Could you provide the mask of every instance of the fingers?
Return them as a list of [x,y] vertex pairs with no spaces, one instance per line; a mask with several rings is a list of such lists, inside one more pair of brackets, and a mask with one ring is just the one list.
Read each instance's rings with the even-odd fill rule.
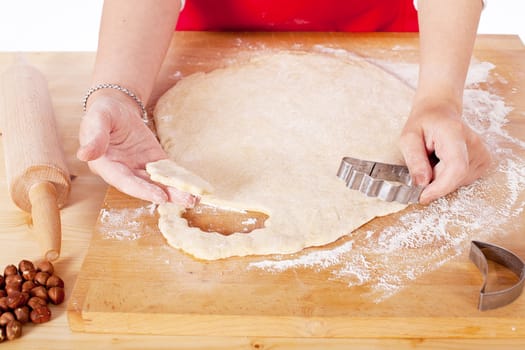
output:
[[94,169],[107,183],[113,186],[122,192],[134,197],[158,204],[166,202],[168,199],[168,194],[160,187],[136,175],[125,165],[117,162],[112,162],[105,158],[100,158],[90,162],[90,167]]
[[463,184],[465,184],[465,180],[471,170],[467,145],[464,141],[452,140],[445,140],[444,145],[436,149],[436,154],[440,160],[438,164],[434,168],[434,180],[425,188],[420,197],[421,204],[427,204],[434,200],[454,191]]
[[[192,208],[196,205],[198,201],[198,197],[195,196],[187,192],[179,190],[177,188],[161,185],[163,184],[156,183],[157,186],[161,188],[167,193],[169,202],[176,203],[185,207],[186,208]],[[135,174],[145,180],[150,181],[149,176],[145,170],[136,170]]]
[[491,159],[490,153],[479,136],[463,123],[459,123],[454,127],[448,127],[445,132],[440,132],[434,135],[435,152],[440,161],[434,168],[434,179],[424,190],[421,195],[420,200],[421,204],[427,204],[436,199],[446,195],[454,191],[459,187],[470,184],[482,176],[489,167]]
[[164,203],[168,201],[178,204],[187,208],[192,208],[198,203],[198,198],[191,194],[172,187],[168,187],[150,182],[149,177],[145,170],[132,170],[122,163],[110,161],[106,158],[100,158],[89,163],[91,169],[101,177],[109,184],[113,186],[120,191],[134,197],[158,204]]
[[[400,147],[411,175],[417,185],[426,186],[420,197],[420,204],[427,204],[454,191],[461,186],[470,184],[483,175],[490,165],[490,154],[480,137],[458,118],[449,118],[440,113],[434,114],[429,114],[410,119],[405,126],[400,141]],[[429,157],[434,152],[439,161],[433,168]]]
[[182,191],[179,190],[173,187],[168,187],[164,189],[168,192],[168,197],[170,202],[178,203],[182,205],[187,208],[193,208],[197,204],[199,199],[195,196],[189,193]]

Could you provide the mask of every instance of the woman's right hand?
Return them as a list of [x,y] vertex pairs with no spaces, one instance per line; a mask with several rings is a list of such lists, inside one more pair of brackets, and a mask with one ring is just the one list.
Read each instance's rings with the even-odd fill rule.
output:
[[162,203],[168,201],[175,202],[186,207],[193,207],[197,201],[193,195],[178,190],[172,187],[162,187],[158,184],[151,182],[145,170],[146,163],[168,158],[155,136],[141,118],[140,110],[135,102],[129,97],[117,90],[104,89],[93,93],[90,97],[88,109],[81,122],[79,133],[80,146],[77,152],[78,159],[87,162],[91,171],[100,176],[109,184],[128,195],[156,203]]

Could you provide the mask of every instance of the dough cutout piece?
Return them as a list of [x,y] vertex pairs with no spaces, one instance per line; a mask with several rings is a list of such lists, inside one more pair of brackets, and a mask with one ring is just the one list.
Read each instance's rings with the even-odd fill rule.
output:
[[399,135],[409,113],[414,91],[392,75],[363,60],[312,53],[263,52],[248,62],[238,63],[207,73],[196,73],[181,80],[158,100],[154,113],[159,140],[170,158],[185,168],[207,179],[214,187],[213,197],[204,194],[202,201],[221,199],[219,207],[233,202],[237,208],[260,210],[269,216],[262,229],[255,229],[250,234],[236,233],[227,236],[190,227],[183,217],[184,208],[168,203],[159,206],[159,228],[169,244],[201,259],[211,260],[235,256],[296,253],[306,247],[326,245],[351,232],[377,216],[383,216],[404,209],[406,205],[367,197],[360,192],[348,190],[336,174],[342,157],[347,156],[387,163],[404,164],[397,145]]
[[195,195],[201,195],[211,193],[213,192],[213,187],[205,180],[183,167],[168,159],[164,159],[146,164],[146,170],[152,180],[167,186],[174,187],[182,191]]

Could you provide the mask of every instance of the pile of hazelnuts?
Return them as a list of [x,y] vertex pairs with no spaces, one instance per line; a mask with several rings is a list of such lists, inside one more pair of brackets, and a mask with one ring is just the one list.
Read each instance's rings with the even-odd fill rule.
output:
[[47,261],[42,261],[35,266],[30,260],[21,260],[18,266],[13,265],[9,265],[5,267],[3,275],[0,274],[0,342],[7,340],[12,340],[18,338],[22,335],[22,328],[24,324],[31,322],[39,324],[49,321],[51,317],[51,312],[48,305],[49,302],[53,304],[57,305],[63,302],[65,297],[63,280],[55,274],[53,265]]

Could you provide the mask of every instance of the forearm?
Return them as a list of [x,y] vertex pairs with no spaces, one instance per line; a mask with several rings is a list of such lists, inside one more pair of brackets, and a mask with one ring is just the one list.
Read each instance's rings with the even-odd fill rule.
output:
[[153,1],[139,0],[105,0],[100,28],[98,50],[92,84],[109,83],[119,84],[131,90],[146,104],[149,97],[172,36],[178,16],[181,0],[157,0]]
[[420,0],[418,9],[420,28],[420,67],[418,88],[416,94],[415,105],[428,103],[430,101],[438,101],[447,103],[455,108],[457,113],[461,115],[463,90],[473,48],[482,6],[482,0]]

